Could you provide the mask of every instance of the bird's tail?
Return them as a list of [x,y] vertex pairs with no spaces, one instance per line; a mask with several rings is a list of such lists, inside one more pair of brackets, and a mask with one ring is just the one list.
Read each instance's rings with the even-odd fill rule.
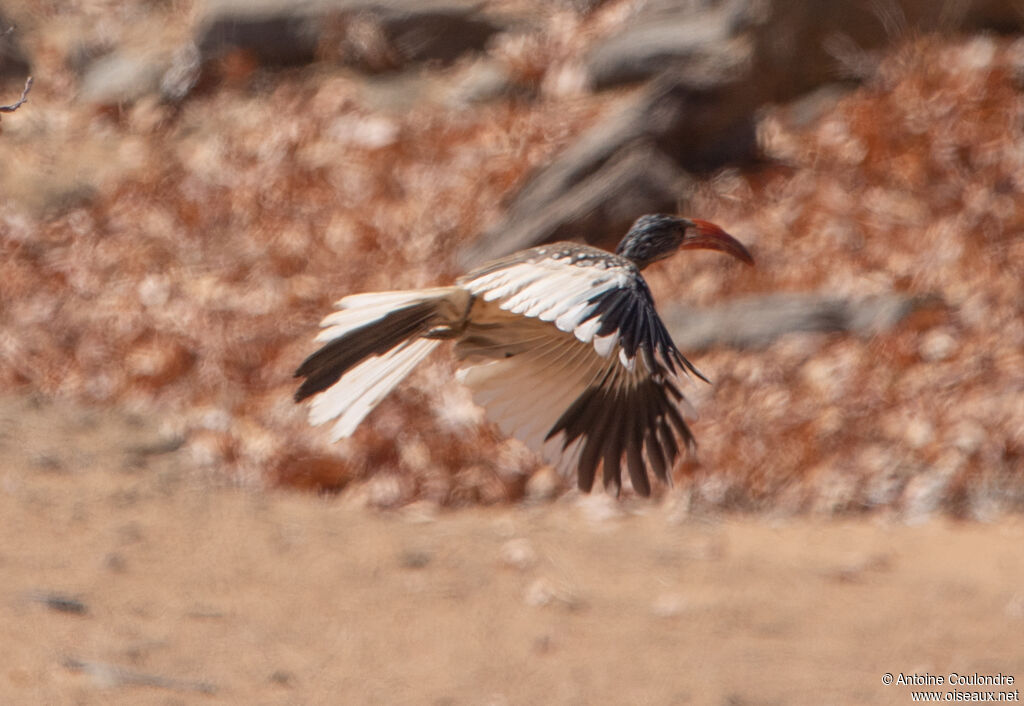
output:
[[295,372],[295,376],[305,378],[293,397],[297,402],[315,395],[309,410],[310,421],[314,426],[337,418],[331,433],[334,440],[349,436],[370,411],[436,347],[449,331],[455,331],[465,317],[470,301],[470,294],[457,286],[426,289],[358,294],[342,298],[336,305],[338,310],[321,321],[322,330],[315,340],[327,343],[306,359]]

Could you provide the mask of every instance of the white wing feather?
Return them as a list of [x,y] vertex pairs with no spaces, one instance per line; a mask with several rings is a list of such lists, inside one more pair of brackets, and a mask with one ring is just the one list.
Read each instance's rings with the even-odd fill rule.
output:
[[363,293],[343,297],[334,305],[338,310],[326,316],[320,323],[322,330],[314,340],[324,342],[339,338],[356,329],[370,324],[382,318],[396,309],[420,302],[433,296],[450,292],[450,288],[425,289]]
[[[502,269],[462,281],[461,285],[474,295],[480,296],[486,301],[496,301],[502,310],[543,321],[554,321],[558,329],[575,332],[577,339],[590,343],[601,324],[599,317],[586,320],[597,304],[589,303],[610,290],[627,286],[631,274],[620,269],[572,265],[563,260],[545,259],[536,261],[516,263]],[[613,342],[601,342],[598,352],[603,357],[609,357],[615,349],[618,337]]]
[[314,397],[309,409],[309,420],[312,425],[322,424],[337,417],[331,435],[334,441],[351,435],[358,425],[375,406],[422,360],[441,342],[429,339],[416,339],[397,346],[383,355],[370,357],[347,371],[335,384]]

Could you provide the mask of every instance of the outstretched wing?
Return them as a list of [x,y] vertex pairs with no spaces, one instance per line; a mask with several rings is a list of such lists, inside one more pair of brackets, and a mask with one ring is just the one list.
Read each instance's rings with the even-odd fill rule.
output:
[[460,377],[504,432],[518,437],[569,473],[575,471],[580,489],[590,490],[600,463],[605,487],[619,490],[623,457],[635,491],[645,495],[651,492],[645,469],[649,465],[664,482],[679,452],[679,440],[690,446],[694,440],[679,409],[687,404],[679,388],[679,376],[687,371],[700,375],[676,348],[654,308],[652,297],[637,268],[630,261],[596,249],[571,243],[538,247],[486,266],[461,278],[459,284],[477,297],[455,348],[462,365]]

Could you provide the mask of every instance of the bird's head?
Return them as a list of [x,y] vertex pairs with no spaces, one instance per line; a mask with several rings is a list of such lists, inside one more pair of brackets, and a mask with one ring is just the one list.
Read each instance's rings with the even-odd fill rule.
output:
[[722,251],[752,265],[754,260],[743,245],[716,225],[707,221],[662,214],[642,215],[634,223],[617,247],[616,254],[631,260],[641,269],[652,263],[667,257],[682,249],[709,249]]

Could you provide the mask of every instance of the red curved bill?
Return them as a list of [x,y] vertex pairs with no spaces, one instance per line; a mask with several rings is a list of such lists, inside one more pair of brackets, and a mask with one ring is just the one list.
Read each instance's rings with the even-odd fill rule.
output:
[[754,259],[743,244],[718,226],[708,221],[697,219],[690,219],[695,226],[694,230],[688,231],[680,249],[708,249],[720,251],[733,256],[749,265],[754,265]]

